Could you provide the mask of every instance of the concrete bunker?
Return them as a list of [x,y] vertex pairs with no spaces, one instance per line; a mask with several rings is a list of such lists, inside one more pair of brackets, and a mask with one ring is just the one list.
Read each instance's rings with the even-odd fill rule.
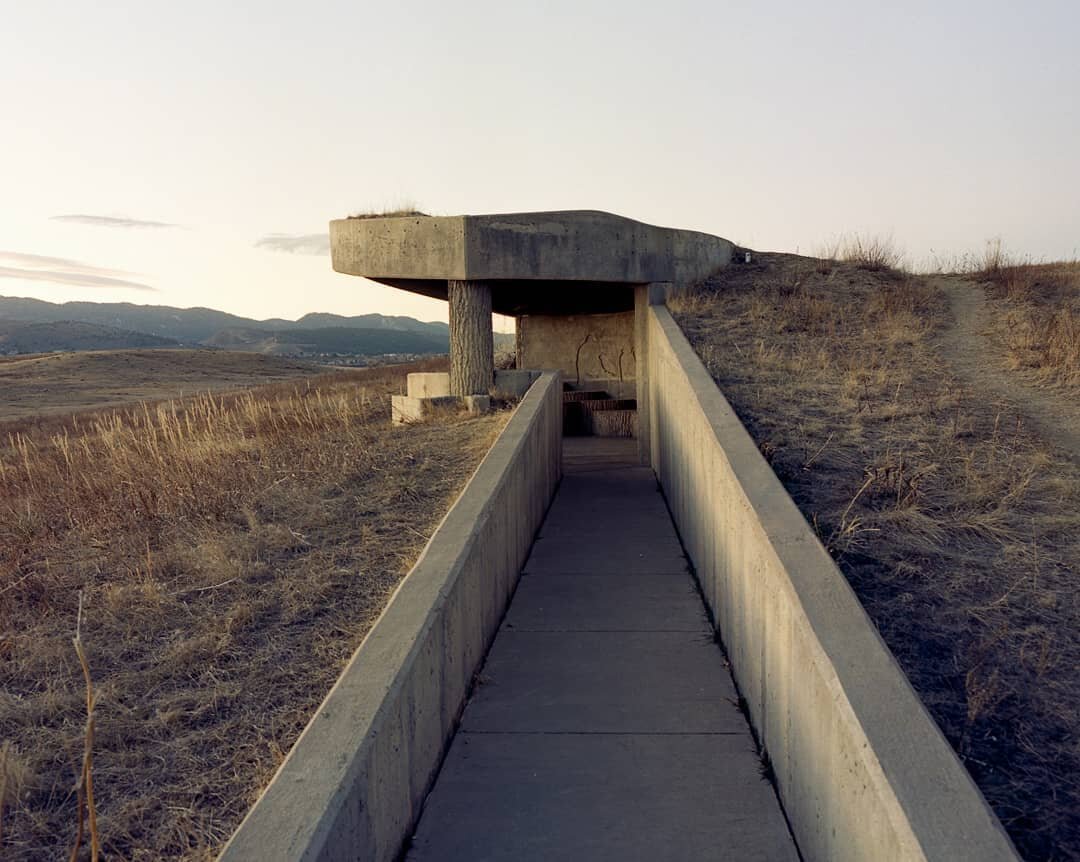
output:
[[[730,262],[733,244],[721,238],[698,232],[657,227],[600,211],[549,212],[439,217],[415,216],[333,220],[330,224],[332,262],[335,271],[364,277],[411,292],[448,300],[450,325],[450,373],[441,375],[410,375],[407,394],[394,398],[394,422],[420,419],[437,409],[458,405],[474,411],[486,409],[493,394],[521,395],[543,370],[560,370],[564,383],[564,434],[636,437],[642,463],[648,463],[647,310],[649,303],[663,302],[670,291],[706,277]],[[515,317],[517,327],[516,371],[495,371],[491,316],[493,312]]]
[[[680,536],[668,535],[668,565],[685,575],[683,553],[693,563],[702,595],[720,628],[751,721],[771,759],[781,800],[800,853],[808,860],[1016,860],[1008,837],[876,632],[847,583],[771,470],[667,311],[659,305],[672,286],[694,280],[673,266],[674,280],[616,282],[618,290],[633,289],[634,393],[646,396],[638,440],[664,493],[663,517],[673,519]],[[526,564],[568,461],[560,426],[562,372],[577,314],[628,314],[628,310],[547,310],[528,312],[557,319],[524,324],[522,357],[560,368],[533,381],[527,369],[491,373],[491,384],[529,387],[519,408],[256,805],[226,847],[220,859],[402,859],[454,737],[472,677],[484,661],[506,609],[523,576],[557,578],[560,566],[549,534],[532,563]],[[623,559],[612,562],[606,549],[591,559],[624,576],[636,566],[643,577],[667,579],[663,563],[622,547]],[[455,398],[449,375],[415,375],[409,386],[419,399]],[[562,576],[594,591],[600,572],[581,578],[579,538],[572,530],[562,537],[574,569]],[[596,505],[579,490],[578,502],[611,526],[627,513]],[[579,466],[577,471],[620,483],[628,465],[622,456],[613,471]],[[616,226],[627,221],[600,214],[540,214],[489,219],[599,217]],[[357,241],[335,237],[335,269],[351,264],[339,249]],[[561,516],[561,527],[580,527],[580,509]],[[542,607],[552,607],[556,593],[532,593]],[[606,590],[605,597],[626,594],[625,578]],[[626,495],[617,484],[602,495],[609,503]],[[550,736],[600,737],[562,728]],[[716,795],[694,791],[712,812]],[[573,294],[579,286],[563,285],[551,295]],[[657,606],[652,592],[644,605],[649,616]],[[438,277],[416,279],[436,291]],[[494,307],[501,285],[489,285]],[[718,742],[731,734],[708,732]],[[484,828],[485,836],[510,831]],[[564,652],[573,663],[581,652]]]

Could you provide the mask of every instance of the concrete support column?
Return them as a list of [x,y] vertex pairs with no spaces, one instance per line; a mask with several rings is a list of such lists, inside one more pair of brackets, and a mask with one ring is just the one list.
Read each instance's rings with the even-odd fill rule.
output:
[[450,395],[487,395],[494,382],[494,355],[492,317],[492,297],[489,283],[482,281],[468,281],[448,280],[450,343]]
[[671,287],[670,283],[652,283],[634,287],[634,305],[635,311],[634,334],[635,372],[636,380],[637,426],[638,459],[641,465],[647,466],[651,464],[651,418],[649,388],[649,376],[648,309],[650,305],[663,305]]

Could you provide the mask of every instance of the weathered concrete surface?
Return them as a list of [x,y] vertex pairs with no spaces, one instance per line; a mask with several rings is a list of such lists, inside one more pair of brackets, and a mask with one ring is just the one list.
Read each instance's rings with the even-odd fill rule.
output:
[[[652,524],[646,521],[641,534],[635,534],[633,541],[619,532],[614,533],[611,542],[598,541],[578,530],[568,529],[566,539],[558,540],[541,537],[536,541],[525,569],[528,574],[545,574],[555,571],[564,571],[568,561],[573,561],[574,571],[584,576],[616,574],[669,574],[681,577],[688,570],[681,546],[669,531],[652,528]],[[666,518],[667,512],[656,511],[653,519]]]
[[633,380],[635,376],[634,339],[634,312],[612,314],[552,316],[548,315],[524,315],[517,320],[518,366],[524,368],[559,369],[566,380],[579,386],[582,381]]
[[394,395],[391,398],[391,416],[393,425],[401,425],[425,421],[449,412],[463,410],[472,414],[483,414],[491,411],[492,403],[491,395],[483,395],[418,397]]
[[[689,860],[737,860],[741,862],[794,862],[797,858],[778,812],[771,819],[774,838],[762,840],[762,809],[776,804],[769,785],[758,777],[759,762],[747,735],[653,734],[485,734],[460,734],[452,750],[407,859],[446,862],[547,862],[551,860],[589,860],[595,862],[685,862]],[[478,814],[488,826],[477,828]]]
[[331,221],[329,226],[332,264],[335,271],[374,279],[389,278],[436,280],[444,282],[442,298],[447,298],[445,281],[467,279],[465,245],[466,219],[460,216],[444,217],[411,216],[363,219],[343,219]]
[[485,689],[474,698],[462,719],[464,732],[676,734],[741,734],[750,739],[745,720],[736,707],[736,696],[720,652],[707,630],[696,632],[619,631],[581,632],[567,630],[519,632],[508,629],[500,633],[484,667]]
[[408,373],[407,378],[407,396],[411,398],[420,398],[443,397],[450,395],[449,372],[430,372],[428,373]]
[[[505,398],[521,398],[540,375],[540,370],[516,369],[495,370],[493,393]],[[450,395],[449,372],[428,372],[407,374],[407,396],[411,398],[421,398],[446,397]]]
[[987,862],[1018,859],[1008,837],[920,701],[848,586],[664,307],[651,306],[648,319],[651,457],[706,599],[715,616],[754,725],[771,758],[784,807],[804,859],[824,862],[914,860]]
[[[579,471],[565,475],[437,781],[425,805],[407,860],[514,860],[649,860],[729,859],[793,862],[798,858],[771,785],[761,777],[759,760],[722,654],[715,642],[653,472],[635,466],[636,449],[622,446],[623,461],[613,465],[614,449],[591,439],[580,448]],[[593,556],[583,570],[582,547],[605,547],[607,558],[602,575]],[[611,529],[614,511],[641,526],[636,530]],[[593,469],[585,469],[588,450],[603,454]],[[637,575],[642,560],[651,560],[650,570]]]
[[[636,458],[637,441],[624,438],[578,438],[568,437],[563,439],[563,473],[570,474],[594,471],[623,466],[628,463],[633,463]],[[620,513],[621,517],[630,519],[635,523],[650,519],[651,515],[647,513]],[[556,523],[566,523],[566,516],[559,513],[549,513],[545,526],[552,526]],[[628,521],[620,519],[612,526],[629,530]],[[604,509],[604,513],[612,518],[616,514],[612,508]],[[593,517],[597,518],[600,513],[596,513]]]
[[[562,626],[571,631],[612,632],[685,632],[699,634],[709,631],[700,596],[689,578],[680,578],[674,586],[669,575],[644,574],[629,578],[621,574],[590,574],[587,578],[574,574],[550,574],[543,577],[529,577],[521,580],[505,621],[506,629],[516,632],[550,632]],[[648,541],[661,532],[651,518],[648,523],[654,530],[643,532]],[[600,529],[607,531],[610,525],[601,521]],[[660,541],[669,542],[669,537],[660,535]]]
[[271,782],[221,854],[223,862],[275,860],[395,860],[411,831],[459,716],[470,683],[499,624],[535,534],[560,476],[561,384],[557,374],[547,374],[532,387],[366,638]]
[[629,311],[634,305],[624,286],[653,282],[691,283],[706,277],[730,262],[732,243],[704,233],[658,227],[599,211],[552,212],[438,217],[400,217],[334,220],[330,224],[331,256],[335,271],[366,277],[407,290],[446,299],[448,280],[481,280],[493,282],[493,310],[504,314]]
[[528,368],[520,368],[516,369],[504,369],[495,371],[495,380],[492,394],[505,398],[518,398],[522,397],[535,380],[539,377],[540,371]]
[[638,464],[650,466],[652,446],[651,440],[652,428],[650,394],[649,331],[649,308],[655,304],[662,304],[671,291],[672,284],[651,284],[634,287],[634,330],[635,380],[638,417],[635,437],[638,442]]

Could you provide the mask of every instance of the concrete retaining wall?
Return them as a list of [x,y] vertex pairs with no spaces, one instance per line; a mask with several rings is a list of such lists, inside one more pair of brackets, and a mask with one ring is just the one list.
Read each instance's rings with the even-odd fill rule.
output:
[[559,479],[561,455],[561,384],[558,374],[546,373],[534,384],[460,496],[268,786],[219,857],[222,862],[305,860],[394,860],[418,818],[421,805],[442,760],[470,684],[503,615],[525,559]]
[[805,860],[949,860],[1014,860],[1018,858],[1004,830],[918,698],[843,577],[817,539],[665,308],[652,306],[647,320],[651,458],[727,649],[754,726],[771,759],[781,799]]

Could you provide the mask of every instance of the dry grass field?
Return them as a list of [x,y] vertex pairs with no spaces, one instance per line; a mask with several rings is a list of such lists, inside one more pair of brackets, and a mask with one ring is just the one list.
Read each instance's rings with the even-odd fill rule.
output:
[[[678,322],[848,580],[931,712],[1028,860],[1080,859],[1080,590],[1080,467],[1058,438],[1036,434],[1031,401],[998,392],[994,377],[963,376],[952,361],[955,319],[939,278],[909,276],[891,268],[897,261],[887,245],[848,250],[846,262],[767,253],[735,265],[672,304]],[[1009,288],[1015,277],[985,271],[962,288],[980,292],[979,279],[987,281],[991,316],[1022,315],[1032,333],[1019,344],[1003,339],[999,356],[989,340],[980,360],[988,369],[1012,365],[1022,395],[1024,375],[1063,388],[1075,383],[1075,317],[1047,293]],[[1045,270],[1022,274],[1041,285]],[[1005,334],[1028,331],[1006,323]]]
[[[97,842],[105,859],[211,859],[264,786],[501,428],[507,414],[391,428],[388,394],[403,390],[406,370],[435,370],[436,362],[418,367],[342,372],[239,391],[34,422],[0,423],[0,856],[5,860],[90,859],[90,845]],[[79,655],[84,655],[93,689],[89,693]]]
[[993,303],[992,332],[1003,347],[1009,367],[1020,371],[1035,381],[1059,388],[1074,398],[1080,394],[1080,261],[1039,264],[1022,263],[1011,258],[998,243],[991,246],[976,273],[988,286]]
[[154,349],[55,353],[38,355],[0,357],[0,422],[15,419],[35,421],[41,417],[123,405],[145,400],[158,400],[315,375],[325,369],[303,362],[238,352],[185,349]]

